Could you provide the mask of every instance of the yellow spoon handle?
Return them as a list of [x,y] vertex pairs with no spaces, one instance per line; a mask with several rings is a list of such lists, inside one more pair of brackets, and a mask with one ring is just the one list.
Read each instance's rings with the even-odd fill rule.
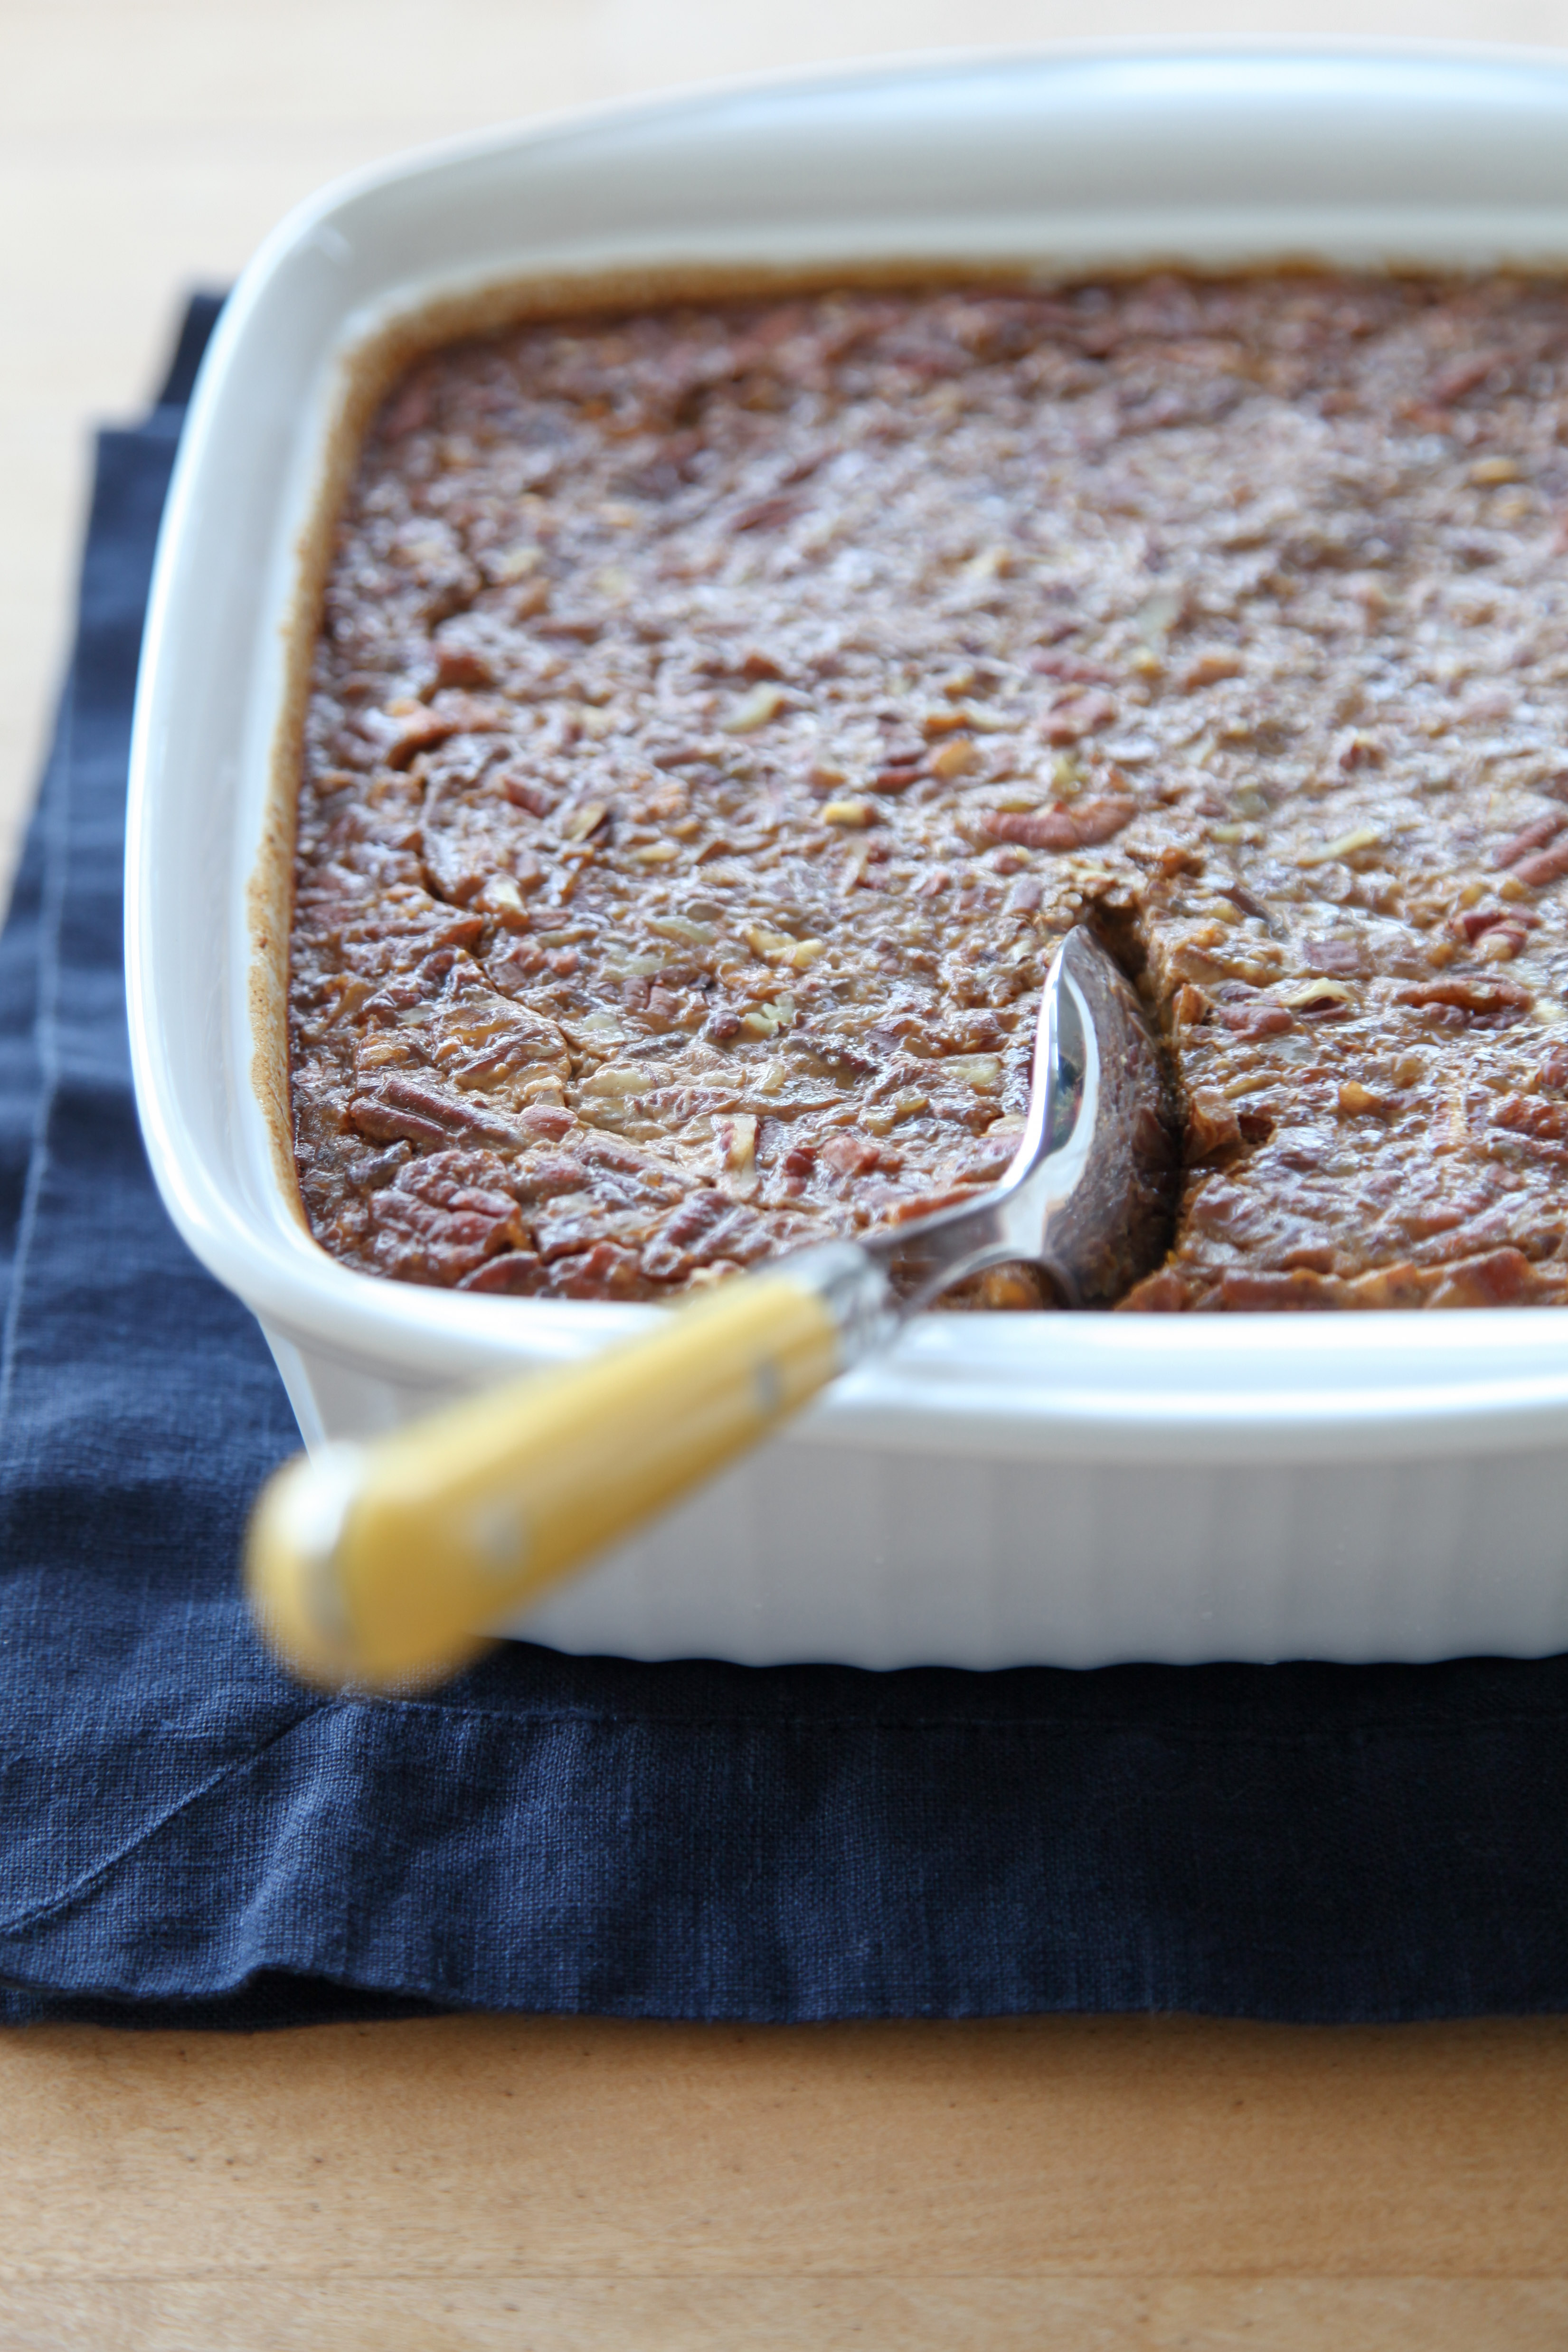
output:
[[884,1318],[887,1278],[860,1249],[845,1243],[808,1252],[770,1272],[733,1282],[671,1315],[660,1329],[560,1372],[530,1375],[368,1444],[336,1444],[285,1465],[261,1493],[248,1530],[247,1580],[254,1607],[274,1644],[295,1671],[316,1684],[378,1687],[432,1680],[460,1666],[485,1647],[484,1631],[763,1439],[858,1355]]

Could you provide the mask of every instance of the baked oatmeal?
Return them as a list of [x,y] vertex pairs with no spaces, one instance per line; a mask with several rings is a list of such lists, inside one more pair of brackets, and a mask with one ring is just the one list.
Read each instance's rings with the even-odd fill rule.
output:
[[[1280,276],[1020,289],[862,289],[531,321],[426,356],[394,390],[369,436],[335,542],[305,733],[292,949],[291,1052],[299,1182],[316,1238],[348,1265],[413,1282],[560,1297],[663,1297],[803,1243],[919,1213],[994,1180],[1016,1144],[1043,967],[1068,926],[1092,921],[1135,975],[1170,1049],[1185,1125],[1180,1215],[1169,1258],[1123,1302],[1142,1308],[1458,1305],[1568,1300],[1568,289],[1559,283]],[[1050,1303],[1029,1269],[1003,1269],[969,1294],[993,1306]]]

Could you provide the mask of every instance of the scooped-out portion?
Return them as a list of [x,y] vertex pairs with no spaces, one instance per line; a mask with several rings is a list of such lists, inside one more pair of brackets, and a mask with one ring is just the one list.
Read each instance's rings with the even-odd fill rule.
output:
[[[396,1278],[504,1295],[669,1297],[809,1241],[919,1215],[995,1181],[1016,1147],[1043,970],[1068,928],[1089,920],[1133,973],[1171,1056],[1184,1130],[1178,1222],[1168,1258],[1121,1302],[1149,1310],[1568,1303],[1568,283],[1284,275],[1021,289],[848,289],[533,321],[421,359],[380,410],[339,523],[305,728],[290,960],[296,1163],[315,1237],[348,1265]],[[1023,1265],[989,1273],[951,1304],[1053,1305],[1047,1279]]]

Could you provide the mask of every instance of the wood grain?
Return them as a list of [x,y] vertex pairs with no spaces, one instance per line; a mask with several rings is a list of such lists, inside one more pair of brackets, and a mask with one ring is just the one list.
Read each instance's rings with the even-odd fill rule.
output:
[[[1557,2021],[1317,2032],[1184,2021],[1077,2021],[756,2032],[584,2022],[464,2020],[233,2039],[45,2029],[0,2037],[0,2347],[6,2352],[289,2352],[310,2347],[696,2352],[724,2347],[1110,2347],[1536,2352],[1568,2345],[1568,2026]],[[324,180],[386,152],[495,120],[702,78],[905,48],[1080,36],[1068,0],[814,0],[752,9],[697,0],[0,0],[0,434],[12,458],[0,554],[0,885],[30,789],[63,644],[92,418],[133,414],[153,382],[184,289],[229,279],[276,217]],[[1096,38],[1473,37],[1568,41],[1568,0],[1186,0],[1177,18],[1150,0],[1100,0]]]
[[1165,2020],[1060,2020],[782,2030],[468,2019],[239,2038],[36,2029],[0,2040],[0,2342],[120,2347],[343,2345],[698,2347],[732,2344],[1229,2346],[1548,2347],[1568,2339],[1568,2021],[1328,2031]]
[[273,2279],[67,2282],[18,2293],[0,2287],[0,2339],[11,2352],[791,2352],[853,2345],[856,2352],[1560,2352],[1568,2339],[1568,2290],[1559,2284],[1398,2279],[1366,2281],[970,2278],[948,2282],[861,2277],[795,2283],[767,2277],[713,2283],[665,2277],[579,2283],[515,2277],[441,2283],[395,2274],[371,2284]]

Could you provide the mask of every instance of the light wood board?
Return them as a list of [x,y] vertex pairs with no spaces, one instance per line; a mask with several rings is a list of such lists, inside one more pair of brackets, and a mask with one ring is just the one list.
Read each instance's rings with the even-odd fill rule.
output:
[[1388,2347],[1391,2352],[1546,2352],[1568,2338],[1568,2021],[1331,2032],[1176,2021],[1087,2020],[773,2030],[471,2019],[234,2038],[40,2029],[0,2039],[0,2344],[114,2352],[120,2347],[493,2347],[688,2352],[733,2346],[1014,2347]]

